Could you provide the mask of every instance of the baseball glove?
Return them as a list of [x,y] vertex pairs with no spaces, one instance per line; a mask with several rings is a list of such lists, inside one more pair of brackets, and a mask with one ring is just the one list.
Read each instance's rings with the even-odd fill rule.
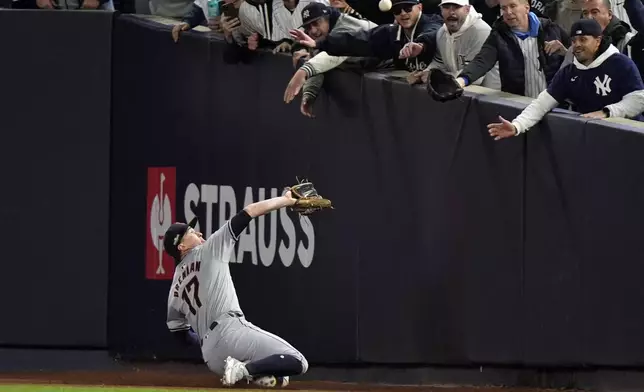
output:
[[302,215],[309,215],[315,212],[328,208],[334,209],[333,208],[331,200],[326,199],[319,195],[312,182],[303,181],[287,189],[291,191],[292,196],[296,199],[296,203],[292,206],[290,208]]
[[444,102],[458,98],[463,94],[463,89],[458,82],[455,77],[439,69],[434,68],[429,71],[427,82],[427,90],[434,100],[441,102]]

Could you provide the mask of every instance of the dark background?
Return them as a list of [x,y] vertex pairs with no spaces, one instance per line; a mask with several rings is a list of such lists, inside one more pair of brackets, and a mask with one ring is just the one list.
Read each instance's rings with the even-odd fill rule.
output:
[[3,269],[0,296],[4,298],[5,308],[0,327],[0,342],[4,345],[31,345],[51,347],[104,347],[107,343],[107,324],[109,177],[112,16],[106,13],[67,13],[6,11],[0,11],[1,84],[0,125],[1,142],[0,173],[2,184],[0,195],[0,213]]
[[[299,114],[299,100],[286,106],[281,97],[292,72],[289,58],[263,54],[251,65],[224,65],[222,43],[206,34],[188,33],[175,45],[167,27],[126,15],[31,12],[0,10],[0,47],[12,54],[11,61],[0,61],[3,89],[0,127],[3,137],[1,206],[5,249],[4,283],[0,291],[10,305],[13,323],[1,323],[2,346],[101,347],[122,358],[199,360],[198,350],[188,351],[174,344],[164,322],[169,281],[145,280],[147,167],[173,166],[177,171],[176,219],[183,219],[184,193],[189,184],[232,186],[240,209],[247,189],[278,188],[294,183],[296,176],[308,176],[337,208],[311,217],[315,235],[314,261],[305,269],[297,256],[288,268],[277,254],[270,267],[252,264],[250,255],[231,267],[242,306],[249,320],[289,340],[314,364],[485,365],[544,367],[641,366],[644,356],[642,299],[644,206],[644,134],[634,126],[603,121],[588,122],[561,110],[550,114],[525,136],[494,142],[484,127],[499,115],[513,119],[525,105],[509,100],[468,93],[459,100],[443,104],[432,101],[423,89],[383,74],[358,75],[349,71],[330,71],[313,121]],[[279,222],[277,243],[291,246]],[[205,203],[195,208],[203,226],[206,218]],[[219,223],[219,207],[215,205],[212,220]],[[306,238],[297,224],[297,242]]]

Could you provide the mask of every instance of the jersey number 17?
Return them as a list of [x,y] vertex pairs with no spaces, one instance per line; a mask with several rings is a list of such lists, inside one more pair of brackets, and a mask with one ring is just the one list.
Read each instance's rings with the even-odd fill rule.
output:
[[[181,298],[185,301],[188,306],[191,313],[196,316],[197,309],[193,305],[193,301],[197,308],[199,308],[202,306],[199,296],[199,281],[196,275],[187,283],[182,292]],[[190,294],[193,296],[191,301]]]

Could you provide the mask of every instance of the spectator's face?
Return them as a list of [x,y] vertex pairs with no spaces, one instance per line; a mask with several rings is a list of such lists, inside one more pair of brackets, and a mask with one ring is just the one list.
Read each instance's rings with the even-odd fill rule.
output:
[[522,27],[529,26],[528,15],[530,7],[527,1],[519,0],[500,0],[500,4],[503,18],[506,24],[512,28],[518,28]]
[[297,5],[298,1],[299,0],[283,0],[284,7],[291,11],[293,11]]
[[446,28],[450,33],[454,33],[460,30],[464,23],[469,13],[470,7],[468,6],[462,6],[454,4],[445,4],[441,6],[442,16],[445,22]]
[[392,8],[395,19],[400,26],[406,29],[410,29],[413,28],[421,14],[422,10],[422,5],[404,4],[398,4]]
[[592,62],[601,42],[601,37],[596,37],[585,35],[581,36],[576,36],[571,39],[572,43],[573,51],[575,57],[581,64],[587,65]]
[[612,18],[612,11],[606,7],[602,0],[588,0],[583,3],[582,8],[582,14],[583,18],[588,19],[594,19],[599,23],[603,31],[610,22]]
[[321,38],[325,38],[328,34],[330,28],[328,19],[323,17],[312,22],[307,26],[306,31],[308,35],[312,38],[316,40]]

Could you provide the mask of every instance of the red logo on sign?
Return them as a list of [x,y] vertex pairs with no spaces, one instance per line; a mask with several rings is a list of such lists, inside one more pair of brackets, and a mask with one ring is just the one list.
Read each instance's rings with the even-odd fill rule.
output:
[[175,220],[176,174],[176,169],[172,167],[156,167],[148,169],[147,206],[146,274],[146,279],[165,280],[172,280],[174,273],[175,262],[163,249],[163,240],[165,232]]

